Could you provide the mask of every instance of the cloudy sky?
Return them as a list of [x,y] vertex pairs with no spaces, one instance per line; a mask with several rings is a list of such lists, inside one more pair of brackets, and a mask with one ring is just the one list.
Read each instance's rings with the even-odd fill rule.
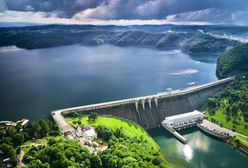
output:
[[167,23],[184,24],[225,24],[248,25],[248,0],[0,0],[0,22],[24,22],[47,23],[83,24],[118,24],[122,25],[135,24],[163,24]]

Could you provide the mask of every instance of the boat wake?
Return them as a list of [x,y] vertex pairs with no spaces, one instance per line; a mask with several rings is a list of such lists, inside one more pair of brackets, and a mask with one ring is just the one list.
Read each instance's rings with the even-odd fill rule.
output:
[[177,76],[186,75],[190,75],[195,74],[199,72],[199,70],[195,69],[184,69],[186,70],[182,70],[177,72],[167,73],[164,74],[168,75],[173,75]]

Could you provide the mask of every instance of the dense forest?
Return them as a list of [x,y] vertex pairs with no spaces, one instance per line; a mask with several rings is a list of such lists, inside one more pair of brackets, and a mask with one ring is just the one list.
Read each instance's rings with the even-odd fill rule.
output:
[[248,43],[247,43],[236,47],[223,54],[218,58],[217,63],[217,68],[216,73],[218,77],[223,78],[232,75],[240,75],[243,73],[248,73]]
[[18,155],[20,154],[21,150],[21,146],[26,142],[34,139],[38,139],[43,138],[47,136],[56,136],[60,134],[59,128],[58,127],[54,122],[47,120],[40,120],[31,123],[24,127],[22,127],[19,123],[15,126],[10,126],[0,125],[0,148],[1,154],[0,156],[4,158],[9,158],[9,164],[10,164],[15,167],[17,165],[18,161]]

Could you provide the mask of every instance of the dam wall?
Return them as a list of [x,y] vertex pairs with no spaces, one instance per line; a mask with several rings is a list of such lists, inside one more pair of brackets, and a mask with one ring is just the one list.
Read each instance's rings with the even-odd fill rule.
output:
[[73,112],[78,112],[82,115],[87,115],[91,112],[96,112],[100,115],[109,115],[116,116],[128,119],[133,121],[148,129],[160,126],[160,123],[168,116],[180,114],[200,109],[202,105],[206,102],[207,98],[221,89],[228,85],[228,83],[235,79],[234,77],[230,77],[207,84],[189,88],[182,90],[178,90],[158,93],[153,95],[146,96],[120,100],[102,103],[95,104],[69,108],[60,110],[52,111],[52,113],[59,113],[63,115],[66,115]]

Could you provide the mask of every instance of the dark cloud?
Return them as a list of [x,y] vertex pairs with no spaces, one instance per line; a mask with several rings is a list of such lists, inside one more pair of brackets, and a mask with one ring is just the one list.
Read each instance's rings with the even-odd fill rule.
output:
[[66,18],[75,18],[80,19],[80,17],[90,19],[163,19],[170,15],[175,15],[175,20],[180,20],[184,17],[190,20],[189,16],[192,16],[191,20],[202,21],[208,21],[213,18],[217,23],[219,19],[220,20],[226,20],[236,18],[234,19],[239,19],[239,16],[245,18],[247,13],[248,7],[248,0],[0,0],[0,12],[6,10],[18,11],[22,11],[45,12],[56,13],[57,17]]
[[5,1],[6,6],[6,10],[23,11],[31,11],[29,10],[36,12],[56,12],[60,14],[59,17],[69,18],[73,16],[75,14],[81,11],[83,11],[90,8],[94,8],[98,6],[105,1],[103,0],[2,0]]

